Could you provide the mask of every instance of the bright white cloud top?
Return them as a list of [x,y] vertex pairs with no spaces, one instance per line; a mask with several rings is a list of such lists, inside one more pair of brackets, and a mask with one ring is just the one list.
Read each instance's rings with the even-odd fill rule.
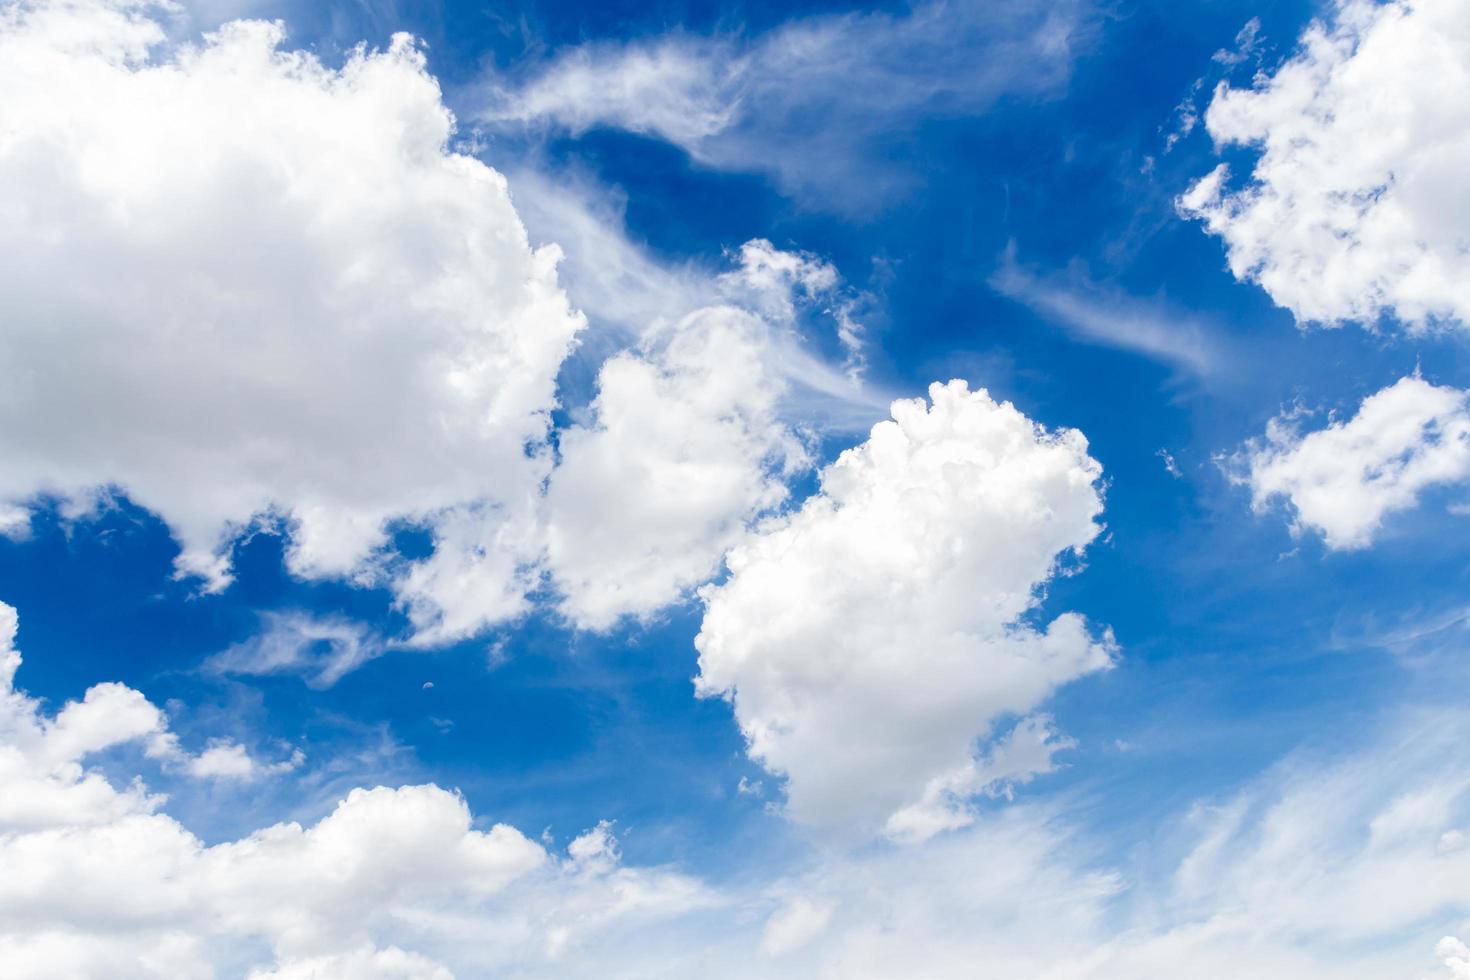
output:
[[563,592],[562,611],[578,625],[605,629],[623,615],[647,615],[678,599],[686,590],[711,578],[726,550],[743,536],[751,519],[786,500],[787,488],[781,477],[806,465],[805,447],[776,417],[777,402],[783,387],[778,368],[768,362],[772,352],[764,320],[744,310],[729,307],[701,310],[646,341],[646,350],[618,355],[602,366],[592,426],[571,429],[560,440],[561,458],[548,490],[548,566]]
[[1093,637],[1080,616],[1065,613],[1043,627],[1026,621],[1063,559],[1078,555],[1100,532],[1100,469],[1075,429],[1049,433],[1010,405],[953,382],[930,387],[931,407],[921,399],[893,403],[893,420],[875,426],[867,442],[845,453],[822,473],[822,490],[790,516],[771,523],[731,552],[729,581],[701,592],[707,608],[699,637],[701,694],[730,696],[751,757],[787,779],[787,810],[799,821],[881,828],[897,811],[927,803],[899,818],[901,835],[918,837],[969,821],[964,800],[978,790],[971,745],[1002,715],[1029,711],[1060,685],[1111,663],[1111,639]]
[[1269,422],[1265,439],[1248,447],[1240,459],[1247,471],[1241,478],[1249,485],[1257,512],[1266,509],[1278,497],[1288,500],[1295,515],[1294,529],[1310,528],[1322,533],[1329,548],[1351,549],[1369,546],[1388,515],[1414,508],[1425,490],[1470,480],[1470,392],[1431,384],[1417,376],[1407,377],[1365,399],[1352,419],[1335,421],[1318,430],[1300,433],[1297,419],[1288,414]]
[[[777,410],[793,369],[824,376],[794,340],[795,305],[836,287],[836,271],[812,258],[753,241],[677,323],[652,321],[636,347],[603,367],[589,425],[564,432],[559,473],[549,438],[557,375],[583,324],[557,283],[557,247],[531,248],[501,174],[450,147],[455,123],[412,40],[400,35],[386,51],[356,50],[338,70],[284,47],[280,26],[232,22],[196,46],[168,47],[161,27],[132,4],[6,6],[0,26],[0,89],[22,94],[0,106],[0,287],[11,303],[0,352],[14,382],[0,409],[0,497],[7,534],[25,529],[22,504],[42,494],[61,498],[72,513],[86,512],[111,487],[162,517],[184,548],[177,565],[215,591],[228,585],[233,541],[261,520],[286,532],[291,572],[391,587],[410,618],[418,646],[458,640],[529,609],[527,595],[548,571],[571,622],[603,629],[625,615],[646,616],[707,579],[750,520],[785,498],[784,480],[806,455]],[[435,551],[407,561],[387,547],[395,521],[429,529]]]
[[[261,515],[274,514],[292,526],[289,564],[299,575],[371,575],[391,517],[437,523],[470,507],[477,517],[474,533],[452,545],[483,550],[512,515],[524,515],[551,463],[544,444],[556,373],[581,323],[556,285],[554,249],[531,250],[500,175],[447,147],[454,123],[411,40],[400,36],[386,52],[358,52],[335,71],[305,53],[281,51],[281,29],[262,23],[231,23],[196,47],[162,50],[162,30],[130,4],[7,6],[0,19],[0,258],[0,284],[9,305],[0,354],[12,383],[0,408],[0,495],[14,501],[39,493],[60,494],[79,508],[98,486],[115,486],[165,519],[184,547],[179,566],[219,589],[228,581],[231,537]],[[515,560],[474,561],[480,619],[513,614],[522,603]],[[427,624],[453,595],[434,576],[403,574],[396,581]]]
[[1301,38],[1299,52],[1248,90],[1220,85],[1204,118],[1216,144],[1259,147],[1261,154],[1245,186],[1232,190],[1224,163],[1180,198],[1181,210],[1198,218],[1227,244],[1230,269],[1238,279],[1255,281],[1301,322],[1373,324],[1386,315],[1417,331],[1445,321],[1470,322],[1470,197],[1464,191],[1470,158],[1470,5],[1463,0],[1339,0],[1328,23],[1314,23]]

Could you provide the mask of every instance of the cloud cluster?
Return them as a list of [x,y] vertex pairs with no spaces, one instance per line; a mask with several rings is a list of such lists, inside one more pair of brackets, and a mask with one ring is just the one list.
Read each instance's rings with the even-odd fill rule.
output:
[[302,763],[300,752],[274,763],[256,759],[244,746],[229,740],[213,740],[199,753],[185,751],[163,711],[136,690],[115,682],[98,683],[87,690],[81,700],[69,702],[51,717],[42,713],[38,704],[14,686],[21,659],[13,644],[18,622],[14,609],[0,602],[0,754],[0,819],[9,827],[46,825],[50,823],[86,824],[116,816],[119,803],[144,805],[149,799],[137,788],[115,799],[103,783],[82,772],[78,763],[87,757],[122,746],[133,746],[168,771],[201,779],[248,780],[289,771]]
[[[923,802],[946,813],[935,827],[965,824],[964,797],[976,790],[971,747],[1002,714],[1027,712],[1061,684],[1111,664],[1111,640],[1094,638],[1080,616],[1067,613],[1042,626],[1028,621],[1062,557],[1079,554],[1099,533],[1101,470],[1076,430],[1049,433],[1011,406],[957,381],[930,387],[930,399],[894,402],[892,420],[875,425],[868,442],[848,451],[821,473],[821,490],[792,515],[771,522],[730,553],[728,581],[701,591],[707,607],[698,639],[700,694],[729,696],[752,758],[787,779],[787,810],[799,821],[880,828],[899,809]],[[954,790],[925,794],[935,779]]]
[[[114,691],[49,714],[9,682],[0,697],[0,956],[13,977],[311,977],[434,980],[455,976],[747,976],[757,954],[763,976],[932,977],[1031,976],[1063,980],[1154,980],[1177,975],[1181,962],[1203,980],[1248,974],[1319,980],[1369,980],[1400,975],[1460,976],[1466,956],[1455,936],[1470,915],[1470,773],[1457,750],[1467,733],[1458,709],[1426,710],[1368,746],[1331,760],[1292,758],[1231,796],[1201,802],[1160,832],[1150,861],[1120,869],[1101,860],[1108,846],[1050,807],[1027,804],[998,810],[916,847],[883,844],[854,851],[827,849],[806,871],[760,871],[720,891],[669,869],[626,867],[607,823],[580,835],[558,857],[506,825],[479,825],[459,796],[431,785],[353,790],[315,824],[279,823],[231,841],[209,845],[160,810],[165,801],[136,780],[120,789],[85,763],[123,738],[149,746],[159,730],[145,704]],[[984,763],[1002,770],[1047,741],[1045,722],[1025,725]],[[0,604],[0,662],[15,673],[15,611]]]
[[1413,508],[1426,489],[1470,480],[1470,391],[1431,384],[1415,374],[1366,397],[1352,419],[1334,421],[1323,428],[1301,434],[1297,419],[1287,414],[1269,422],[1264,440],[1251,443],[1235,460],[1244,469],[1239,478],[1250,487],[1256,511],[1265,510],[1277,497],[1288,500],[1295,514],[1294,529],[1311,528],[1321,532],[1329,548],[1350,549],[1368,547],[1388,515]]
[[134,742],[163,762],[239,776],[242,753],[218,743],[194,758],[183,756],[159,713],[140,693],[117,684],[100,684],[53,715],[15,686],[17,614],[0,603],[0,867],[0,951],[7,977],[209,977],[219,969],[261,977],[445,978],[449,969],[403,943],[471,947],[455,955],[467,963],[550,963],[607,925],[656,911],[670,917],[711,900],[699,884],[670,872],[622,868],[610,830],[603,824],[572,842],[566,858],[558,858],[508,825],[478,829],[460,796],[432,785],[353,790],[316,824],[279,823],[237,840],[208,845],[160,809],[166,801],[135,779],[123,790],[86,764],[100,752]]
[[894,147],[926,117],[979,113],[1006,96],[1043,96],[1058,90],[1069,77],[1074,47],[1087,22],[1084,4],[1007,0],[1003,3],[927,2],[900,12],[847,13],[799,18],[751,39],[679,33],[621,44],[594,42],[562,51],[546,64],[513,75],[493,74],[486,82],[479,120],[496,126],[517,123],[581,132],[596,127],[615,127],[669,141],[708,167],[769,173],[785,192],[839,210],[867,210],[887,202],[914,178],[894,161]]
[[[532,248],[501,174],[450,147],[456,124],[412,39],[398,35],[386,50],[356,49],[338,69],[284,46],[280,25],[233,21],[195,44],[169,45],[146,4],[97,2],[6,5],[0,13],[0,164],[0,291],[8,300],[0,363],[9,383],[0,407],[0,534],[25,533],[25,505],[49,494],[76,516],[120,493],[163,518],[182,547],[177,568],[214,591],[228,586],[232,544],[262,523],[284,533],[290,572],[389,588],[410,620],[414,645],[453,642],[523,613],[546,578],[576,625],[603,629],[624,615],[646,616],[708,578],[745,525],[780,501],[806,454],[785,418],[790,382],[851,390],[854,384],[801,349],[796,323],[808,307],[838,303],[836,270],[810,256],[751,241],[734,257],[734,270],[688,289],[667,275],[646,283],[630,348],[603,365],[588,416],[553,439],[557,376],[584,326],[556,279],[557,247]],[[285,627],[232,658],[249,669],[310,669],[326,685],[379,649],[361,637]],[[408,558],[393,549],[390,532],[406,525],[428,533],[432,553]],[[855,323],[839,317],[850,362],[862,355]],[[333,648],[325,659],[304,654],[313,643]]]
[[1330,23],[1316,22],[1303,34],[1297,54],[1248,89],[1217,87],[1204,121],[1216,144],[1258,147],[1261,153],[1246,184],[1232,189],[1224,163],[1180,198],[1180,208],[1226,242],[1231,270],[1238,279],[1255,281],[1302,322],[1371,324],[1388,315],[1415,331],[1449,320],[1470,324],[1470,194],[1465,193],[1464,173],[1470,172],[1470,103],[1461,95],[1470,85],[1470,20],[1463,0],[1337,0]]

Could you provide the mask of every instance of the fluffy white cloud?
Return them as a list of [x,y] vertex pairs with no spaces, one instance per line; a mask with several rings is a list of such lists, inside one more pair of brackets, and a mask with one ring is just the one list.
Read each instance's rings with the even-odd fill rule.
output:
[[565,597],[560,608],[578,625],[606,628],[622,614],[647,614],[673,601],[685,590],[712,577],[724,553],[744,532],[748,521],[787,498],[783,477],[806,463],[803,445],[775,417],[780,378],[765,362],[771,348],[761,340],[766,328],[760,319],[733,307],[700,312],[674,326],[669,336],[653,339],[648,352],[618,355],[601,368],[594,426],[566,431],[561,440],[561,460],[548,489],[548,566]]
[[[784,480],[805,458],[786,420],[813,401],[857,402],[862,333],[831,265],[757,240],[742,247],[734,273],[670,272],[606,229],[586,243],[587,221],[552,223],[598,253],[587,293],[635,345],[606,364],[589,417],[558,440],[564,472],[552,477],[551,421],[557,375],[582,324],[556,281],[557,247],[532,248],[500,174],[449,147],[455,124],[411,39],[399,35],[384,52],[358,48],[338,70],[284,47],[279,25],[231,22],[196,45],[168,46],[147,5],[99,1],[4,5],[0,21],[0,140],[0,288],[11,314],[0,342],[0,367],[12,381],[0,408],[0,534],[24,533],[24,502],[48,493],[81,515],[118,492],[163,517],[184,549],[177,566],[215,590],[228,584],[231,545],[258,522],[283,531],[292,573],[389,587],[409,617],[414,646],[454,641],[521,614],[548,572],[572,622],[601,629],[625,614],[646,615],[707,579],[748,521],[785,498]],[[234,671],[307,670],[324,686],[384,648],[347,625],[286,618],[215,664]],[[851,378],[804,350],[797,323],[812,308],[832,314]],[[432,554],[409,560],[388,547],[393,523],[416,525],[433,538]],[[631,262],[636,289],[604,284],[608,263]],[[527,174],[528,199],[569,199]]]
[[1470,199],[1464,178],[1470,163],[1470,11],[1464,0],[1338,0],[1329,23],[1314,22],[1301,37],[1299,52],[1248,90],[1219,86],[1204,119],[1216,143],[1249,145],[1262,151],[1248,183],[1232,190],[1223,164],[1180,198],[1181,209],[1226,241],[1231,271],[1239,278],[1255,281],[1301,321],[1334,325],[1349,319],[1370,324],[1387,314],[1418,330],[1444,319],[1470,323]]
[[[0,352],[7,396],[0,400],[0,501],[15,503],[45,492],[84,504],[100,486],[114,486],[167,521],[184,549],[178,566],[218,589],[228,581],[230,540],[263,515],[290,528],[289,565],[296,574],[391,578],[422,630],[436,629],[444,606],[468,603],[449,633],[520,611],[526,584],[506,522],[524,522],[551,462],[545,446],[556,374],[582,322],[556,285],[556,249],[531,249],[500,174],[446,147],[455,125],[413,42],[399,35],[385,51],[357,50],[338,71],[303,52],[283,50],[279,25],[232,22],[194,46],[167,47],[146,5],[98,1],[4,5],[0,18],[0,281],[8,312]],[[429,525],[454,572],[478,577],[472,595],[430,567],[384,565],[385,523],[398,517]]]
[[776,249],[767,241],[753,241],[742,247],[739,268],[721,278],[726,303],[704,306],[673,323],[648,329],[638,349],[615,356],[602,366],[590,424],[567,429],[560,438],[560,459],[546,494],[547,564],[562,595],[561,610],[580,627],[605,628],[621,616],[650,614],[714,575],[725,552],[742,537],[751,521],[787,499],[786,479],[809,464],[806,449],[779,412],[789,386],[780,359],[783,341],[794,336],[798,305],[828,294],[838,284],[835,269],[808,256]]
[[[212,977],[440,980],[450,976],[748,977],[753,956],[764,952],[760,973],[773,977],[975,977],[1044,977],[1050,980],[1161,980],[1181,974],[1212,980],[1248,975],[1320,980],[1378,980],[1385,976],[1462,976],[1467,955],[1456,939],[1470,912],[1470,849],[1452,845],[1470,824],[1470,771],[1462,762],[1466,723],[1458,708],[1421,713],[1374,744],[1327,763],[1308,757],[1291,758],[1231,797],[1201,802],[1182,817],[1170,814],[1147,859],[1132,867],[1110,867],[1108,842],[1081,831],[1055,809],[1029,804],[1003,808],[920,845],[819,849],[809,867],[756,868],[722,894],[672,871],[625,866],[606,822],[577,837],[559,858],[504,824],[479,830],[462,798],[431,785],[354,790],[315,824],[279,823],[234,840],[209,846],[169,816],[138,781],[120,789],[77,759],[57,765],[32,750],[59,721],[8,682],[0,687],[0,958],[10,978]],[[145,741],[150,730],[122,700],[118,722],[91,726]],[[15,668],[14,611],[0,603],[0,662]],[[1011,742],[1044,745],[1045,724],[1034,720]],[[64,804],[45,811],[46,785]]]
[[601,125],[669,140],[707,166],[770,173],[784,191],[841,210],[865,210],[885,204],[915,178],[894,163],[893,144],[908,137],[921,119],[982,112],[1005,96],[1040,97],[1060,89],[1069,76],[1074,46],[1087,27],[1085,4],[1009,1],[989,4],[929,2],[903,11],[825,15],[796,19],[746,42],[732,36],[700,37],[682,33],[624,44],[594,42],[559,52],[550,62],[513,76],[497,75],[487,80],[481,120],[494,124],[522,123],[581,132]]
[[[445,978],[450,970],[421,951],[401,948],[409,940],[446,950],[478,975],[510,965],[550,964],[616,924],[650,916],[672,919],[713,900],[701,885],[674,873],[623,867],[610,828],[603,824],[574,841],[566,859],[557,859],[509,825],[477,830],[463,798],[432,785],[353,790],[316,824],[280,823],[210,847],[160,809],[166,801],[135,780],[121,791],[85,763],[98,752],[131,741],[177,754],[158,713],[139,693],[116,684],[100,685],[52,716],[16,686],[15,611],[0,602],[0,867],[0,954],[8,977],[209,977],[219,970],[256,977]],[[230,747],[217,743],[192,760],[192,767],[239,777],[260,770]]]
[[1302,434],[1290,414],[1269,422],[1265,440],[1252,443],[1236,460],[1246,471],[1239,478],[1249,485],[1256,510],[1264,510],[1276,497],[1288,499],[1295,514],[1294,531],[1306,526],[1321,532],[1330,548],[1347,549],[1367,547],[1389,514],[1413,508],[1426,488],[1470,480],[1470,392],[1428,383],[1417,375],[1404,378],[1365,399],[1354,417]]
[[1436,953],[1444,958],[1444,964],[1449,980],[1470,980],[1470,947],[1455,937],[1444,937],[1436,947]]
[[1001,714],[1029,710],[1062,683],[1109,665],[1111,640],[1093,638],[1080,616],[1068,612],[1041,628],[1027,621],[1062,556],[1077,554],[1098,535],[1100,466],[1088,456],[1085,438],[1073,429],[1050,434],[1017,410],[957,381],[930,387],[931,408],[921,399],[893,403],[893,420],[875,425],[868,442],[848,451],[821,473],[822,490],[791,516],[772,522],[730,553],[728,582],[702,591],[707,610],[696,643],[700,651],[699,693],[730,697],[751,757],[787,779],[788,811],[800,821],[879,828],[895,811],[918,802],[932,780],[953,780],[956,787],[971,786],[973,744]]
[[304,760],[299,751],[276,763],[260,761],[241,745],[225,739],[212,740],[198,755],[187,752],[169,727],[167,717],[141,693],[122,684],[107,682],[91,686],[80,701],[70,701],[52,716],[45,716],[37,703],[15,687],[15,675],[22,661],[14,646],[18,618],[12,608],[0,602],[0,833],[7,829],[104,824],[130,813],[150,811],[159,801],[137,784],[118,794],[100,777],[81,768],[84,758],[121,746],[135,746],[166,770],[201,779],[249,780],[290,771]]

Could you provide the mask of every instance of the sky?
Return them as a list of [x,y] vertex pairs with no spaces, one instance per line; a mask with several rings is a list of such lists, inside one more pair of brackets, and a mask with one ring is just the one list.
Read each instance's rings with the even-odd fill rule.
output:
[[881,5],[382,0],[0,0],[0,970],[6,977],[387,980],[564,977],[1443,980],[1470,979],[1470,548],[1470,4],[1464,0],[922,1]]

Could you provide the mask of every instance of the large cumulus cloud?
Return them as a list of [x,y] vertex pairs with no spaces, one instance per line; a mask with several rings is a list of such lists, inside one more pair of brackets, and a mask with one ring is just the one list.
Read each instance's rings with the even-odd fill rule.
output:
[[879,826],[899,810],[929,800],[924,823],[937,828],[965,823],[963,799],[980,788],[971,747],[1004,714],[1029,711],[1061,684],[1111,663],[1110,640],[1095,638],[1079,615],[1067,613],[1044,625],[1027,621],[1062,557],[1079,553],[1100,533],[1100,470],[1077,431],[1048,432],[1011,406],[955,381],[930,387],[931,406],[920,399],[893,403],[893,420],[875,426],[867,442],[845,453],[822,473],[822,490],[789,517],[773,522],[731,553],[729,581],[704,591],[706,611],[699,637],[701,693],[729,696],[753,758],[787,778],[788,811],[802,821]]

